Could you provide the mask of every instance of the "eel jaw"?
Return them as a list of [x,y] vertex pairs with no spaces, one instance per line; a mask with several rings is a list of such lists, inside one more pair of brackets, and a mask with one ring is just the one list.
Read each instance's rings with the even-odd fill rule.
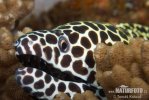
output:
[[[34,97],[39,98],[37,99],[53,100],[53,99],[59,92],[63,92],[69,95],[71,98],[72,99],[76,93],[82,93],[86,91],[86,90],[90,90],[94,92],[94,94],[95,92],[97,97],[102,98],[102,100],[106,100],[104,96],[99,95],[99,91],[104,90],[100,87],[95,87],[85,82],[77,77],[71,75],[71,74],[59,71],[48,64],[43,60],[35,56],[31,56],[25,55],[27,56],[18,56],[23,65],[28,66],[29,64],[29,67],[25,67],[19,68],[16,70],[16,80],[19,85],[27,92],[29,93]],[[65,84],[65,90],[57,88],[61,82]],[[69,80],[70,79],[72,80]],[[47,91],[49,92],[46,92]]]
[[[74,94],[78,93],[82,93],[86,91],[86,90],[90,90],[94,92],[95,94],[98,90],[98,88],[90,86],[90,85],[83,83],[74,82],[61,80],[54,77],[53,77],[45,72],[35,68],[29,67],[21,67],[23,68],[18,68],[16,71],[16,78],[17,84],[21,86],[26,92],[31,94],[33,96],[39,99],[52,100],[59,92],[63,92],[67,94],[71,97],[71,100],[74,96]],[[61,87],[62,89],[59,88],[60,84],[62,84],[66,86]]]
[[54,68],[54,67],[53,65],[48,63],[44,60],[41,58],[37,56],[33,55],[21,54],[23,55],[17,55],[17,56],[22,64],[25,66],[26,66],[39,69],[39,70],[43,71],[48,74],[58,79],[60,79],[66,81],[80,82],[87,83],[86,81],[78,77],[73,75],[71,72],[67,71],[62,72],[61,70]]

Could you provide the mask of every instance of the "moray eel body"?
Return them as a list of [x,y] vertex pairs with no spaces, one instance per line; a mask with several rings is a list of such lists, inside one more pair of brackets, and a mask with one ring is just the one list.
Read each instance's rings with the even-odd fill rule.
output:
[[51,30],[45,30],[35,31],[25,34],[27,35],[22,36],[16,41],[15,46],[16,50],[16,54],[20,61],[25,67],[18,68],[16,72],[16,79],[18,84],[26,91],[37,98],[43,100],[52,100],[58,92],[63,92],[67,94],[73,99],[74,94],[78,93],[82,93],[87,90],[91,90],[96,94],[98,98],[102,99],[106,99],[103,89],[95,80],[96,67],[96,63],[93,54],[95,48],[98,43],[104,43],[108,45],[113,45],[116,41],[120,41],[128,44],[130,39],[136,37],[142,37],[147,40],[149,37],[149,28],[146,26],[142,26],[138,24],[129,24],[125,23],[114,26],[109,24],[104,24],[88,21],[76,21],[59,26]]

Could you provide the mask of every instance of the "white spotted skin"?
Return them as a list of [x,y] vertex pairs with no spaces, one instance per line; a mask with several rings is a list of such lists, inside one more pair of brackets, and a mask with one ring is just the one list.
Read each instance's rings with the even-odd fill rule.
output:
[[[80,87],[81,91],[81,93],[85,91],[82,88],[82,84],[87,84],[96,86],[99,90],[103,88],[102,87],[97,85],[95,78],[96,68],[96,63],[94,57],[94,56],[90,58],[86,55],[89,53],[93,54],[95,48],[98,43],[104,43],[108,45],[112,45],[117,42],[115,41],[120,41],[125,43],[129,43],[129,40],[134,37],[143,37],[144,39],[148,39],[149,37],[148,32],[149,34],[149,28],[145,26],[143,26],[136,24],[128,25],[130,24],[120,24],[116,26],[115,26],[108,24],[98,23],[90,21],[80,21],[76,22],[68,23],[67,24],[59,26],[49,31],[50,30],[34,31],[29,33],[24,36],[19,38],[15,45],[16,49],[16,55],[23,55],[21,54],[28,55],[33,55],[37,56],[41,58],[49,64],[52,64],[54,68],[58,69],[62,72],[66,72],[65,71],[69,72],[74,76],[78,77],[87,82],[85,83],[73,82],[76,84]],[[65,47],[69,49],[65,52],[64,52],[60,49],[59,42],[62,36],[67,42],[67,46]],[[72,49],[76,46],[83,48],[83,53],[81,54],[78,53],[79,56],[76,57],[77,54],[72,54]],[[84,37],[88,40],[91,45],[89,48],[88,48],[81,44],[81,39]],[[70,62],[67,56],[68,61],[64,61],[65,66],[67,63],[67,67],[63,67],[61,63],[63,59],[64,55],[65,56],[69,55],[71,59],[71,61]],[[70,36],[74,33],[78,35],[78,37],[77,42],[73,43],[70,42],[76,39]],[[58,58],[58,60],[57,64],[55,61],[57,58],[54,56],[58,54],[54,52],[55,47],[56,48],[57,48],[60,54]],[[78,65],[74,67],[80,66],[75,70],[73,66],[76,65],[73,63],[77,61],[80,60],[82,64],[82,66]],[[49,97],[46,96],[46,98],[53,99],[54,95],[58,94],[58,91],[55,91],[53,95]],[[67,90],[66,89],[65,93],[67,92],[71,94],[71,99],[73,96],[76,92],[72,93],[71,91]],[[45,48],[48,47],[52,49],[46,53],[44,52],[44,48]],[[45,36],[50,35],[55,36],[49,40]],[[93,71],[94,72],[93,79],[90,80],[90,75]],[[45,41],[45,45],[41,43],[41,37]],[[68,81],[60,80],[58,81],[63,81],[67,84],[68,84],[72,81]],[[50,82],[54,84],[55,84],[56,88],[58,83],[54,81]],[[37,90],[34,90],[32,85],[30,83],[30,86],[33,90],[34,93]],[[33,39],[28,36],[32,35],[38,39],[33,38]],[[97,94],[100,98],[105,99],[107,97],[103,97]],[[48,60],[47,54],[51,54],[49,59]],[[35,80],[36,78],[34,74],[31,75]],[[27,75],[21,75],[22,79]],[[53,41],[52,42],[56,41],[55,43],[51,43],[47,41]],[[45,87],[51,85],[49,84],[45,84]],[[90,35],[92,36],[91,38],[89,34],[91,33],[95,35]],[[36,43],[38,46],[36,46],[36,50],[34,47]],[[45,88],[40,91],[45,92]],[[21,84],[22,88],[24,85],[22,82]],[[35,72],[37,69],[32,68]],[[27,42],[23,42],[26,38]],[[45,78],[41,77],[43,81],[44,79]],[[81,73],[80,70],[84,70]],[[41,49],[39,52],[39,46],[40,48]],[[89,63],[91,61],[94,63]],[[86,61],[87,56],[88,60]],[[42,73],[46,74],[45,72]],[[137,29],[137,34],[136,32]],[[72,32],[67,32],[70,31]],[[79,48],[78,51],[80,50]],[[31,67],[33,66],[28,66]],[[16,76],[18,75],[17,73]]]
[[[30,94],[34,96],[34,93],[43,93],[42,96],[38,95],[37,98],[40,99],[53,100],[53,99],[58,93],[63,92],[67,94],[68,92],[72,100],[73,98],[76,93],[76,91],[74,91],[70,90],[69,85],[71,83],[76,84],[79,88],[80,86],[80,92],[78,93],[82,93],[85,92],[85,88],[84,90],[83,85],[90,87],[91,86],[84,83],[81,83],[66,81],[61,80],[57,79],[57,81],[53,78],[55,77],[51,77],[52,76],[48,75],[44,72],[34,68],[29,67],[25,67],[23,68],[17,69],[16,74],[16,78],[17,82],[20,82],[17,84],[21,84],[21,87],[24,88],[31,88]],[[33,78],[33,82],[30,84],[24,84],[23,80],[24,80],[26,76],[32,77]],[[36,89],[34,85],[38,82],[40,81],[42,80],[44,84],[43,88]],[[61,83],[64,83],[65,85],[65,91],[62,91],[58,89],[58,85]],[[54,85],[54,87],[55,87],[53,92],[50,94],[52,95],[48,95],[45,91],[47,90],[51,91],[49,90],[53,91],[52,90],[50,87],[50,89],[48,88],[52,85]],[[34,77],[34,76],[37,71],[39,71],[43,74],[42,75],[38,77]],[[46,75],[50,77],[50,82],[49,80],[47,84],[45,77]],[[98,92],[100,89],[101,88],[96,88],[95,90],[98,94]],[[32,69],[32,72],[28,72],[27,69],[31,69],[30,70]],[[100,98],[103,100],[105,100],[105,97]],[[24,72],[26,73],[23,73]]]

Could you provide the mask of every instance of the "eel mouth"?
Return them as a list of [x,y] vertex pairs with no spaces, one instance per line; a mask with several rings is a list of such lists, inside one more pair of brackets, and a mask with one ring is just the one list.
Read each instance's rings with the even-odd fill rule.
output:
[[66,81],[80,82],[87,83],[86,81],[78,77],[73,75],[71,72],[67,71],[62,72],[61,70],[54,68],[54,67],[53,65],[46,62],[46,61],[39,57],[34,55],[28,55],[25,54],[21,55],[17,55],[17,56],[19,60],[25,68],[26,66],[30,67],[35,68],[45,72],[46,73],[52,76],[52,77]]

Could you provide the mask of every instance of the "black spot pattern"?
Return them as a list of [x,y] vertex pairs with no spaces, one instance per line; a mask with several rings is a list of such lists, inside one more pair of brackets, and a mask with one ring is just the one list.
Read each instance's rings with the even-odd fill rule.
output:
[[110,36],[111,40],[116,41],[120,41],[120,37],[116,35],[110,31],[108,31],[108,35]]
[[122,32],[126,35],[129,36],[131,35],[130,32],[129,33],[126,29],[120,28],[119,28],[121,31]]
[[98,29],[93,23],[89,22],[84,22],[86,25],[97,31],[98,31]]
[[66,90],[66,85],[62,82],[60,83],[59,83],[58,87],[58,91],[63,92]]
[[87,55],[85,59],[85,61],[89,68],[93,68],[95,65],[95,61],[93,56],[93,52],[92,51],[88,51]]
[[47,73],[45,76],[45,82],[48,83],[51,81],[51,75],[50,77]]
[[36,89],[40,89],[44,88],[44,84],[43,80],[41,80],[37,81],[34,85],[35,90]]
[[55,29],[57,30],[51,30],[50,32],[55,34],[55,35],[59,37],[61,35],[62,35],[64,34],[60,31],[62,30]]
[[33,69],[29,67],[27,68],[27,72],[31,74],[33,71]]
[[146,29],[145,31],[145,27],[141,26],[140,26],[139,30],[142,32],[148,33]]
[[81,92],[80,87],[73,83],[69,83],[69,86],[68,86],[71,91],[74,92],[80,93]]
[[95,31],[90,31],[89,34],[89,36],[93,43],[94,44],[96,45],[98,42],[98,38],[97,33],[93,32]]
[[82,75],[86,75],[88,72],[88,71],[84,66],[83,68],[83,64],[81,60],[77,60],[79,61],[75,61],[73,64],[73,70],[77,73]]
[[117,32],[115,27],[111,25],[107,25],[107,28],[111,31],[115,33]]
[[119,32],[120,36],[125,39],[128,40],[128,38],[125,33],[124,33],[120,31]]
[[39,70],[38,69],[35,73],[36,78],[37,77],[41,77],[43,74],[43,72]]
[[68,36],[69,36],[72,31],[73,30],[64,30],[63,32]]
[[56,47],[54,48],[55,56],[55,63],[57,64],[59,60],[60,53],[58,48]]
[[44,52],[47,59],[50,60],[52,55],[52,49],[51,48],[47,46],[47,47],[44,48],[43,51]]
[[41,31],[34,31],[29,34],[35,34],[39,36],[40,37],[44,37],[44,34],[42,33],[37,33]]
[[132,32],[132,34],[134,38],[137,37],[136,33]]
[[36,41],[38,37],[35,35],[29,35],[29,39],[30,38],[34,41]]
[[92,83],[94,82],[95,78],[95,72],[93,71],[91,71],[89,76],[87,80],[87,82]]
[[44,39],[42,38],[41,37],[40,42],[42,45],[46,45],[46,43]]
[[34,46],[33,44],[33,48],[37,56],[40,57],[42,56],[42,53],[41,48],[39,44],[35,44]]
[[19,46],[16,50],[19,54],[23,54],[22,48],[20,47]]
[[73,26],[73,29],[78,32],[81,33],[85,33],[86,31],[87,29],[88,31],[88,27],[84,25],[80,25],[82,26]]
[[49,34],[47,34],[46,37],[46,42],[52,44],[56,44],[57,43],[57,39],[56,36]]
[[61,61],[61,66],[64,67],[68,67],[70,64],[72,60],[70,55],[64,55]]
[[127,25],[123,25],[123,27],[126,29],[130,29],[133,28]]
[[22,45],[28,45],[29,40],[26,38],[22,40]]
[[104,42],[108,39],[108,35],[103,31],[101,31],[100,34],[101,42],[104,43],[106,43]]
[[84,37],[83,38],[82,36],[81,41],[82,46],[83,46],[88,49],[91,48],[91,44],[88,38]]
[[28,45],[29,40],[26,38],[22,40],[22,45],[25,49],[27,54],[31,54],[30,47]]
[[70,43],[75,44],[77,41],[79,37],[79,33],[72,33],[68,36],[69,38]]
[[34,80],[32,76],[26,75],[23,79],[23,84],[27,85],[33,83]]
[[73,50],[71,51],[74,57],[79,57],[83,55],[84,51],[85,50],[81,47],[79,46],[75,46],[71,49]]
[[55,82],[58,82],[59,81],[58,78],[54,78],[56,77],[53,78]]
[[97,25],[101,30],[105,30],[106,29],[104,25],[100,24],[97,24]]
[[55,86],[54,84],[51,84],[49,88],[47,88],[45,92],[47,96],[51,96],[54,92],[56,87]]

